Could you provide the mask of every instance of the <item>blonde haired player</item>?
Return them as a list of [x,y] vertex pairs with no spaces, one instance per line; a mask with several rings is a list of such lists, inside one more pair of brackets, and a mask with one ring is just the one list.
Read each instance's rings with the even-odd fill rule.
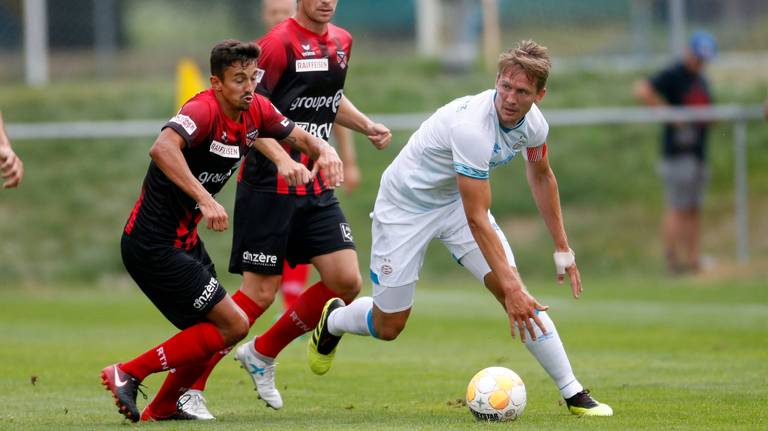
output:
[[308,357],[313,373],[324,374],[330,368],[337,344],[344,333],[367,335],[384,340],[394,340],[404,328],[412,308],[416,283],[428,244],[434,238],[440,239],[459,263],[484,283],[506,310],[513,338],[518,333],[528,349],[552,378],[572,414],[590,416],[611,416],[612,408],[594,400],[575,377],[556,329],[546,310],[527,290],[517,270],[511,247],[490,212],[491,200],[490,171],[520,155],[524,160],[527,178],[535,201],[555,244],[554,258],[560,283],[568,274],[573,295],[576,299],[583,293],[579,272],[564,229],[556,179],[548,162],[546,140],[549,126],[537,105],[545,95],[550,62],[546,49],[532,41],[523,41],[517,47],[502,54],[499,61],[495,89],[457,99],[442,107],[420,126],[400,153],[383,174],[373,214],[373,238],[370,272],[373,283],[373,297],[360,297],[347,306],[339,298],[327,301],[320,321],[308,344]]

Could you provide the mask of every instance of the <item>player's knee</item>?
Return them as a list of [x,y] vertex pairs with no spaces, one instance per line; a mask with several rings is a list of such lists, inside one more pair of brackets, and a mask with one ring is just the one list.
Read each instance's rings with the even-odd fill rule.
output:
[[405,327],[394,326],[390,325],[382,328],[378,331],[376,335],[378,339],[386,341],[391,341],[396,339]]
[[392,321],[382,324],[380,328],[376,328],[376,338],[386,341],[390,341],[395,340],[404,329],[406,323],[403,319],[403,321]]
[[249,320],[245,314],[246,313],[242,313],[241,317],[237,319],[236,323],[234,326],[234,332],[233,336],[238,339],[234,342],[237,342],[243,339],[248,335],[250,328]]
[[336,274],[328,287],[342,299],[347,303],[350,303],[360,293],[362,286],[362,279],[359,273],[355,271],[349,271],[343,274]]
[[250,328],[247,316],[242,312],[230,319],[230,320],[225,328],[221,332],[223,338],[227,345],[234,345],[243,339],[248,335]]
[[280,285],[278,278],[277,283],[271,284],[273,283],[261,285],[247,289],[247,294],[260,308],[265,310],[270,307],[273,303]]

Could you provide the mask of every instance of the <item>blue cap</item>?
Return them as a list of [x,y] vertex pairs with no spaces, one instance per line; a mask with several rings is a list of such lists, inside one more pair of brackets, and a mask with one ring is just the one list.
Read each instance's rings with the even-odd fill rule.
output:
[[718,52],[718,46],[714,37],[708,32],[699,30],[693,33],[689,41],[689,47],[693,55],[694,55],[703,61],[710,61],[716,57]]

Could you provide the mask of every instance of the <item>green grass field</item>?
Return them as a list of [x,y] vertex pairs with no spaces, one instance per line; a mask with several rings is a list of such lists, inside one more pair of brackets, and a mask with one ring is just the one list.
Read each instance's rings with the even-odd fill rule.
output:
[[[495,302],[473,280],[458,272],[451,285],[423,284],[418,288],[413,317],[400,339],[389,343],[349,335],[343,340],[332,371],[324,377],[313,376],[305,364],[304,339],[290,345],[279,359],[278,380],[286,405],[280,412],[268,409],[257,399],[249,378],[227,357],[214,372],[207,391],[210,408],[219,419],[211,423],[141,423],[141,428],[174,430],[187,429],[265,430],[270,429],[559,429],[765,429],[768,425],[766,376],[768,372],[768,297],[762,273],[736,281],[685,279],[667,281],[660,279],[585,279],[585,296],[576,302],[568,298],[568,289],[546,279],[529,282],[530,290],[549,305],[578,377],[599,399],[614,406],[614,418],[575,418],[566,411],[548,377],[518,341],[509,339],[506,319]],[[2,336],[0,392],[0,430],[61,429],[126,429],[108,393],[101,388],[97,372],[105,365],[132,357],[170,336],[175,331],[135,288],[126,286],[0,291],[0,332]],[[475,422],[464,406],[457,404],[470,377],[482,367],[501,364],[517,371],[526,383],[529,401],[523,416],[516,423],[496,425]],[[145,380],[151,397],[160,385],[160,374]],[[251,333],[260,333],[274,315],[276,308],[266,314]]]

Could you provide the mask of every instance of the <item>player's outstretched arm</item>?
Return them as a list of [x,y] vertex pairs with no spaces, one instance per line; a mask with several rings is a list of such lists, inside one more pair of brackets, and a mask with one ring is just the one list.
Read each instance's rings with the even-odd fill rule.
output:
[[504,306],[509,318],[511,334],[514,338],[516,330],[520,333],[521,341],[525,341],[525,332],[522,328],[527,328],[528,333],[533,341],[537,338],[531,320],[546,334],[547,330],[536,314],[537,310],[548,310],[547,306],[540,305],[533,296],[528,293],[517,275],[510,266],[502,244],[494,228],[491,224],[488,214],[491,202],[491,192],[489,180],[477,179],[457,174],[458,186],[468,223],[473,236],[492,271],[491,281],[498,286],[488,286],[494,289],[498,289],[503,296]]
[[376,123],[371,120],[364,114],[358,110],[346,96],[342,96],[335,122],[341,125],[366,135],[373,145],[378,149],[384,149],[391,143],[392,133],[387,127],[380,123]]
[[11,146],[10,141],[5,132],[1,111],[0,113],[0,175],[3,181],[3,188],[10,188],[17,187],[21,182],[24,172],[23,163],[20,158],[16,155]]
[[[568,243],[568,239],[564,228],[557,181],[548,161],[546,154],[538,161],[527,161],[526,166],[526,173],[528,182],[538,209],[547,227],[554,242],[556,251],[555,258],[558,262],[558,253],[562,253],[560,261],[565,268],[570,280],[573,295],[576,299],[581,295],[582,289],[580,275],[574,259],[565,260],[565,254],[569,254],[572,259],[573,253]],[[562,283],[564,276],[563,272],[558,267],[558,281]]]
[[289,186],[295,186],[308,183],[313,177],[310,171],[302,164],[293,160],[278,142],[270,138],[259,138],[254,141],[253,147],[274,163],[277,168],[278,174],[283,176],[286,180]]
[[222,231],[228,229],[228,216],[225,209],[213,197],[192,174],[181,150],[186,144],[184,140],[177,132],[170,128],[164,128],[150,150],[150,156],[167,177],[183,191],[197,202],[203,216],[206,220],[206,227],[215,231]]
[[330,187],[339,187],[344,181],[343,163],[333,147],[325,141],[310,134],[299,127],[294,127],[290,134],[281,141],[285,143],[307,155],[314,160],[314,165],[310,174],[313,178],[320,171],[322,171]]

